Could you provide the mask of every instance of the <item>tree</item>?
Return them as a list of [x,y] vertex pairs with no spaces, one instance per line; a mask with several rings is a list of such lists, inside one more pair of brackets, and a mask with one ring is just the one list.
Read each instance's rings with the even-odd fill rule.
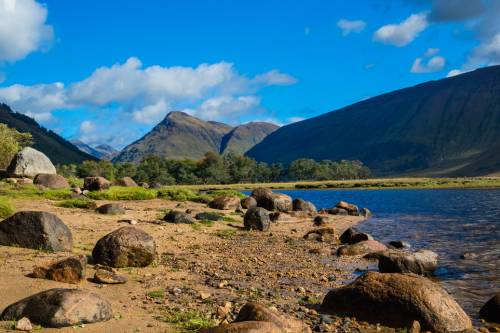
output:
[[228,172],[225,166],[224,160],[222,156],[216,153],[212,152],[208,152],[204,155],[203,159],[198,162],[198,175],[202,180],[206,184],[214,184],[227,183],[231,180]]
[[161,157],[157,156],[149,156],[144,158],[143,158],[137,168],[135,180],[139,182],[146,182],[151,184],[158,183],[162,185],[168,185],[175,184],[175,180],[169,172],[167,165],[167,160]]
[[32,137],[30,133],[23,133],[19,132],[15,129],[11,128],[4,124],[0,124],[0,169],[4,169],[7,168],[15,154],[23,148],[32,144]]
[[101,160],[99,161],[85,161],[80,164],[77,169],[77,173],[79,177],[92,177],[101,176],[109,180],[115,180],[115,169],[113,165],[110,161]]

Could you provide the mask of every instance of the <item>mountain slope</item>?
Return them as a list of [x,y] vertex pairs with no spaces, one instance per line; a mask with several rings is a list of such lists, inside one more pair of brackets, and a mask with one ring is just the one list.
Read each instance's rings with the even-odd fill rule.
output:
[[241,155],[248,151],[251,148],[262,141],[266,137],[280,127],[278,125],[262,122],[252,122],[246,124],[240,125],[236,127],[223,137],[221,145],[221,153],[225,154],[230,152]]
[[106,160],[111,160],[118,155],[119,151],[108,145],[103,144],[93,147],[79,140],[69,140],[74,145],[80,150],[95,157],[99,159]]
[[47,155],[54,164],[80,163],[86,160],[95,160],[95,157],[79,150],[78,148],[55,133],[40,126],[36,121],[29,117],[22,114],[13,112],[10,107],[5,104],[0,103],[0,123],[2,123],[21,132],[27,132],[31,133],[34,141],[33,147]]
[[[481,156],[500,143],[500,66],[493,66],[438,81],[432,81],[412,87],[381,95],[323,115],[280,128],[250,150],[248,155],[262,161],[288,163],[297,158],[332,159],[360,159],[378,174],[424,173],[443,174],[458,172],[474,161],[477,156]],[[485,174],[477,170],[471,174]],[[486,171],[487,167],[483,162],[482,168]]]
[[92,147],[79,140],[70,140],[69,142],[74,145],[80,150],[83,152],[84,152],[97,158],[99,158],[101,157],[101,153]]
[[124,148],[121,152],[114,160],[123,162],[126,161],[139,162],[141,158],[150,155],[156,155],[176,159],[200,159],[206,152],[211,151],[220,152],[222,137],[233,129],[230,126],[216,122],[206,122],[182,112],[171,112],[166,116],[164,120],[157,125],[147,134],[139,140]]

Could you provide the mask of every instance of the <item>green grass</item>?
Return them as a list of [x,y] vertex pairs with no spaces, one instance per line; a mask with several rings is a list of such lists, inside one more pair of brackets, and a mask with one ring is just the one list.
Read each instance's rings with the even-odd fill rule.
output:
[[10,199],[5,197],[0,197],[0,218],[5,218],[13,214],[14,212],[14,208],[11,203]]
[[149,200],[154,199],[158,197],[158,191],[153,189],[147,189],[140,187],[124,187],[114,186],[109,189],[104,191],[96,192],[90,192],[88,195],[89,198],[96,200]]
[[167,309],[165,313],[160,317],[156,318],[160,320],[174,325],[182,332],[196,332],[202,329],[213,327],[217,325],[217,322],[209,316],[200,312],[193,310],[182,311],[176,308],[171,309]]
[[168,188],[159,190],[158,193],[158,197],[163,199],[177,201],[192,201],[196,199],[199,195],[193,191],[188,189],[182,188],[178,188],[172,187],[174,188]]
[[241,199],[246,197],[246,195],[236,190],[230,189],[220,189],[216,190],[210,190],[206,192],[206,194],[214,198],[216,197],[223,196],[233,196],[237,197]]
[[222,230],[219,230],[216,232],[215,233],[216,236],[221,238],[226,239],[233,237],[235,234],[236,236],[236,231],[232,229],[226,229]]
[[151,298],[164,298],[165,296],[165,291],[162,289],[158,289],[160,290],[154,290],[147,292],[147,294],[146,295]]
[[66,208],[72,208],[89,209],[93,209],[97,208],[95,201],[87,199],[83,199],[78,198],[74,199],[68,199],[57,203],[56,206]]
[[20,186],[15,184],[8,184],[4,182],[0,182],[0,196],[7,196],[10,198],[20,198],[18,199],[35,198],[33,199],[40,198],[54,200],[62,200],[71,198],[71,189],[60,189],[56,190],[52,189],[48,189],[42,190],[31,184],[25,185]]

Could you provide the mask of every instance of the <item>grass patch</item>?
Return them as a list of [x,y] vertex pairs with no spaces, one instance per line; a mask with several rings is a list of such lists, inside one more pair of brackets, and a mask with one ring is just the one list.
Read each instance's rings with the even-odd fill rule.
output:
[[236,230],[230,229],[226,229],[222,230],[219,230],[216,232],[215,233],[216,236],[221,238],[223,239],[227,239],[232,237],[236,235]]
[[298,301],[298,304],[302,306],[309,305],[317,305],[322,303],[322,299],[319,298],[314,296],[302,296],[304,297],[300,297]]
[[4,182],[0,182],[0,196],[7,196],[10,198],[18,198],[22,199],[29,198],[40,198],[52,200],[63,200],[71,198],[71,189],[48,189],[42,190],[35,186],[31,184],[25,185],[9,184]]
[[11,203],[10,199],[5,197],[0,197],[0,216],[1,218],[5,218],[13,214],[14,214],[14,208]]
[[189,189],[183,188],[165,188],[167,189],[162,189],[158,191],[158,197],[163,199],[177,201],[192,201],[198,197],[198,194],[197,194],[193,191]]
[[96,200],[149,200],[157,198],[158,194],[158,191],[153,189],[147,189],[140,187],[124,187],[114,186],[109,189],[105,191],[97,192],[90,192],[88,195],[89,198]]
[[233,196],[242,199],[246,197],[246,195],[236,190],[228,189],[219,189],[217,190],[210,190],[206,192],[206,194],[214,198],[216,197],[223,196]]
[[157,318],[163,321],[174,325],[183,332],[196,332],[202,329],[213,327],[217,325],[217,322],[209,316],[200,312],[193,310],[182,311],[176,308],[171,309],[167,309],[163,316]]
[[97,208],[95,201],[87,199],[83,199],[77,198],[75,199],[70,199],[62,201],[57,203],[56,206],[66,208],[72,208],[89,209],[93,209]]
[[223,219],[223,221],[228,222],[238,222],[238,220],[233,217],[229,216],[224,216]]
[[165,296],[165,291],[162,289],[158,289],[160,290],[154,290],[147,292],[147,294],[146,295],[151,298],[164,298]]

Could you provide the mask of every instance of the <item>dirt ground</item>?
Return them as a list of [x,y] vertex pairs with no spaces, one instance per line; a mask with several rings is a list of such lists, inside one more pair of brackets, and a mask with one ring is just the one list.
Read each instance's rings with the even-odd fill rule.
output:
[[[118,269],[119,273],[128,277],[128,283],[120,285],[102,285],[91,282],[94,271],[91,261],[87,268],[87,281],[75,285],[27,277],[34,267],[68,255],[64,253],[57,254],[12,247],[0,247],[0,310],[20,299],[51,288],[81,288],[98,293],[110,301],[114,312],[114,319],[107,322],[60,329],[43,328],[43,332],[166,332],[177,332],[180,328],[164,319],[171,314],[190,310],[210,316],[217,321],[230,321],[244,303],[250,300],[256,300],[303,320],[316,330],[329,331],[328,327],[346,327],[336,331],[349,333],[350,319],[336,319],[330,324],[314,309],[329,289],[337,287],[353,279],[360,270],[366,269],[369,263],[365,260],[335,257],[330,253],[338,246],[334,243],[305,240],[303,234],[315,228],[311,219],[273,224],[269,232],[246,231],[242,229],[242,216],[230,211],[223,212],[233,221],[216,222],[210,226],[200,224],[195,226],[163,223],[159,225],[158,220],[166,209],[192,209],[194,213],[204,211],[213,211],[203,204],[174,202],[159,200],[121,202],[126,209],[126,214],[116,216],[100,215],[90,210],[59,208],[50,200],[18,200],[14,202],[17,210],[34,210],[54,213],[66,223],[73,233],[74,243],[73,253],[90,255],[96,241],[108,233],[127,224],[118,220],[133,219],[138,221],[136,227],[142,229],[154,237],[157,247],[158,258],[155,263],[145,268]],[[360,217],[333,216],[331,224],[337,235],[347,228],[361,221]],[[3,322],[0,331],[8,331],[9,323]],[[371,332],[367,326],[353,332]],[[110,201],[99,201],[99,205]]]

